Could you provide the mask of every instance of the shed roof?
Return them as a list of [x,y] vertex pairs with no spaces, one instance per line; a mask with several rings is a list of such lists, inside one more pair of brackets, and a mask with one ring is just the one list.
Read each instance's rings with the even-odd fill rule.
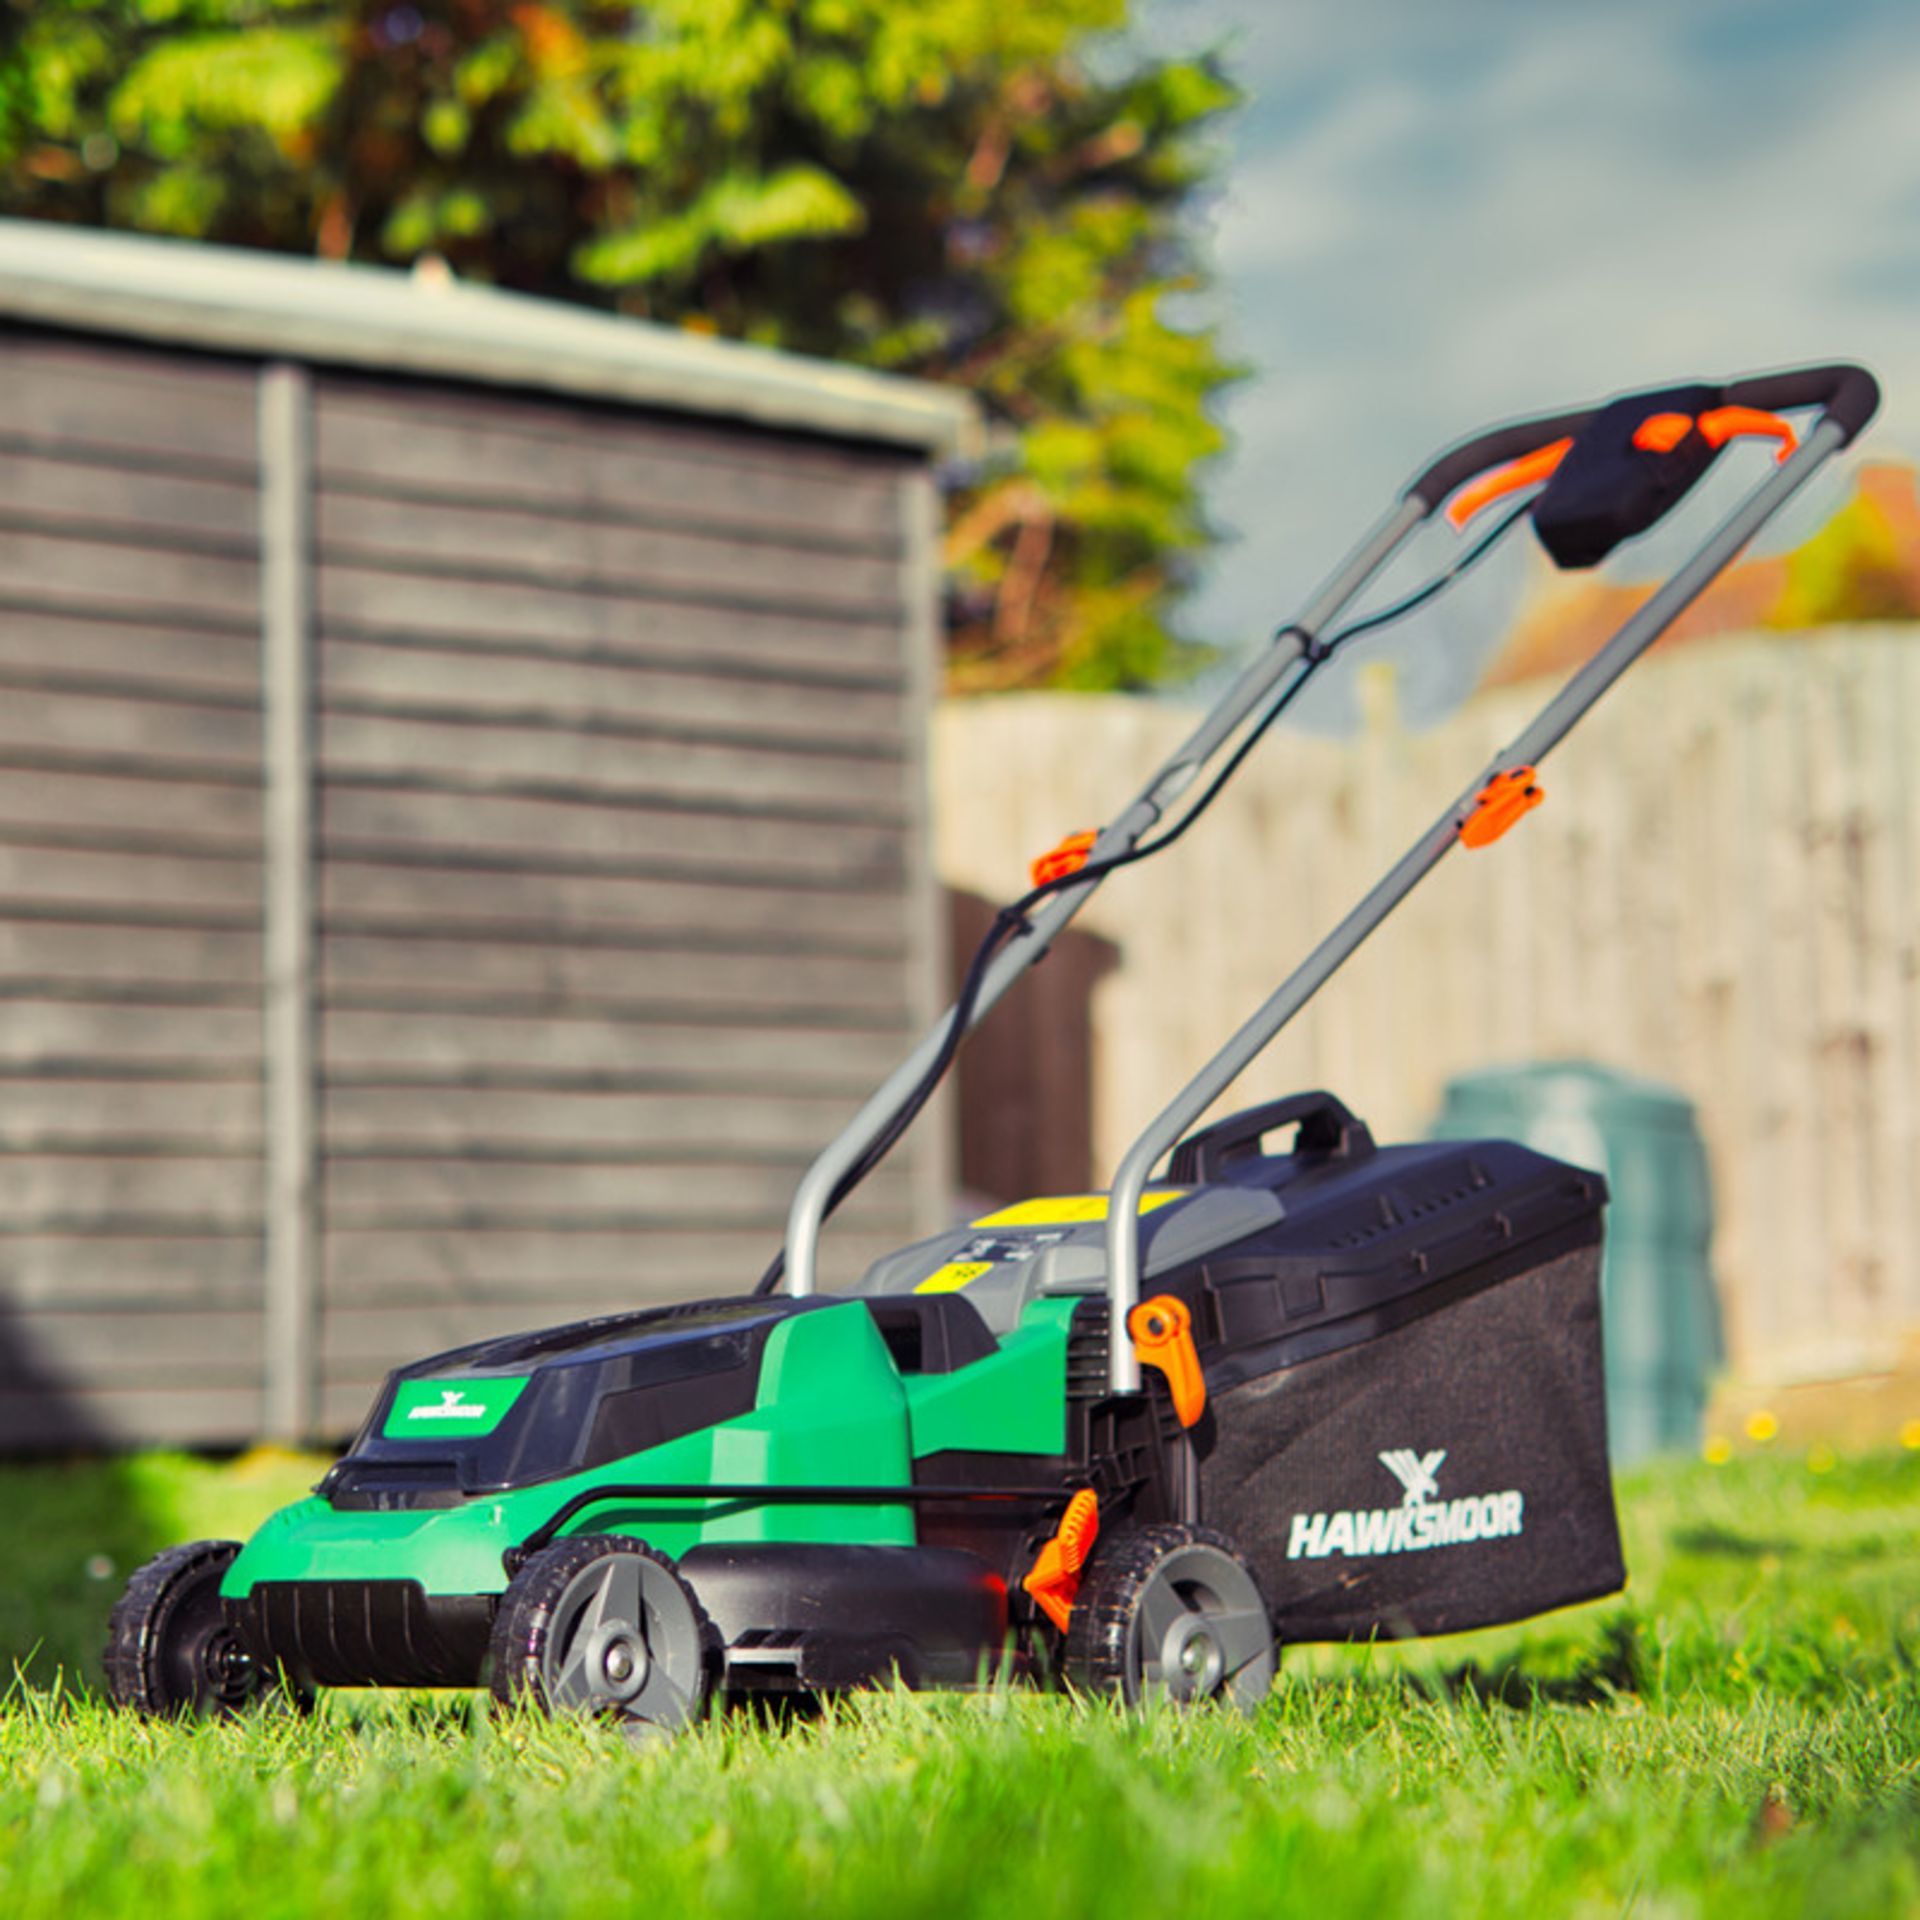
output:
[[540,389],[947,453],[970,441],[978,421],[972,402],[953,389],[763,349],[456,280],[434,282],[406,272],[31,221],[0,220],[0,315],[74,329],[198,347]]

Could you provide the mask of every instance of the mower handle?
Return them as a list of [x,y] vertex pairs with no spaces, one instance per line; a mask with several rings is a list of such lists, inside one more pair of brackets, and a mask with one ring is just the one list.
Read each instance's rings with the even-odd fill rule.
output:
[[[1131,803],[1098,834],[1088,864],[1090,877],[1044,900],[986,969],[962,1031],[983,1020],[1009,987],[1041,957],[1122,856],[1135,849],[1242,727],[1298,670],[1309,671],[1328,656],[1319,637],[1391,561],[1453,490],[1488,467],[1537,449],[1542,441],[1577,432],[1598,407],[1497,428],[1438,456],[1346,557],[1292,622],[1280,629]],[[1784,497],[1864,426],[1877,405],[1878,387],[1862,368],[1840,365],[1753,376],[1723,389],[1729,404],[1776,408],[1823,404],[1828,411],[1781,474],[1784,489],[1768,487],[1758,512],[1702,562],[1675,577],[1679,601],[1662,600],[1651,613],[1664,626]],[[790,1202],[784,1257],[788,1287],[795,1296],[814,1292],[820,1230],[862,1158],[915,1099],[939,1061],[958,1009],[949,1007],[809,1167]],[[1538,759],[1647,642],[1644,626],[1636,637],[1619,636],[1530,731]],[[1137,1241],[1110,1222],[1110,1282],[1130,1304],[1137,1296]],[[1111,1348],[1117,1391],[1137,1387],[1132,1347],[1119,1340]],[[1125,1184],[1142,1191],[1147,1169],[1128,1161],[1115,1180],[1115,1206]],[[1170,1149],[1204,1111],[1206,1102],[1180,1118],[1164,1145]],[[1436,846],[1452,845],[1460,823],[1450,814]],[[1503,757],[1477,783],[1482,786],[1518,763]],[[1366,916],[1357,912],[1343,937]]]
[[1879,407],[1880,389],[1874,376],[1865,368],[1848,362],[1824,366],[1792,369],[1740,378],[1727,384],[1723,396],[1725,405],[1749,407],[1773,413],[1818,405],[1824,408],[1824,418],[1841,428],[1840,447],[1846,446],[1867,426]]
[[[1202,1068],[1124,1153],[1109,1188],[1106,1237],[1109,1325],[1121,1329],[1140,1297],[1141,1263],[1138,1209],[1153,1168],[1464,835],[1493,785],[1530,771],[1704,590],[1788,500],[1866,424],[1878,402],[1877,383],[1859,367],[1838,365],[1758,376],[1730,383],[1721,392],[1730,404],[1772,409],[1819,405],[1825,410],[1800,442],[1565,684]],[[1582,416],[1562,415],[1485,435],[1433,463],[1401,500],[1407,522],[1416,525],[1483,460],[1510,452],[1518,439],[1565,431]],[[1117,1337],[1108,1342],[1109,1387],[1116,1395],[1139,1391],[1140,1361],[1132,1343]],[[1437,488],[1430,500],[1420,487]]]
[[[1825,418],[1841,429],[1840,446],[1845,446],[1865,427],[1877,409],[1880,391],[1874,377],[1859,365],[1839,363],[1741,377],[1723,385],[1723,404],[1774,412],[1821,405]],[[1461,484],[1487,470],[1519,458],[1563,437],[1575,436],[1609,401],[1585,409],[1535,417],[1492,430],[1446,450],[1408,485],[1404,498],[1418,501],[1426,513],[1433,513]]]

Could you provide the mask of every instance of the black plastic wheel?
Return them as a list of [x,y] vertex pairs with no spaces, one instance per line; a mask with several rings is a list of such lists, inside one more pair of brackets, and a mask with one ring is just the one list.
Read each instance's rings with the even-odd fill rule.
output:
[[1116,1695],[1130,1705],[1155,1696],[1186,1704],[1212,1699],[1250,1711],[1266,1696],[1276,1675],[1277,1653],[1269,1612],[1254,1575],[1230,1540],[1209,1530],[1161,1524],[1103,1535],[1090,1558],[1071,1617],[1064,1650],[1065,1679],[1080,1690]]
[[719,1662],[719,1637],[698,1600],[671,1560],[635,1539],[584,1534],[555,1542],[528,1559],[509,1584],[496,1617],[491,1642],[491,1689],[503,1704],[530,1698],[548,1711],[607,1717],[633,1737],[672,1733],[700,1718],[709,1705]]
[[[105,1663],[108,1696],[119,1706],[156,1718],[229,1717],[247,1708],[270,1691],[281,1692],[279,1677],[258,1665],[227,1621],[219,1597],[221,1579],[241,1548],[236,1541],[203,1541],[165,1551],[134,1572],[110,1616]],[[304,1706],[304,1697],[286,1689],[286,1698]]]

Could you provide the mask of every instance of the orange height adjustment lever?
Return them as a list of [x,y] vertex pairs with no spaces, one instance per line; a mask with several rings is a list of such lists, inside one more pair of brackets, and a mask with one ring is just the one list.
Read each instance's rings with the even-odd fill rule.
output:
[[1545,797],[1533,766],[1522,766],[1498,775],[1477,793],[1475,807],[1459,827],[1459,838],[1463,844],[1473,849],[1488,846],[1505,834],[1522,816],[1541,803]]
[[1456,530],[1463,528],[1468,520],[1487,506],[1509,494],[1550,479],[1575,443],[1569,435],[1484,473],[1459,491],[1446,509],[1446,517]]
[[1061,1633],[1066,1633],[1077,1596],[1085,1563],[1099,1532],[1098,1500],[1092,1489],[1083,1489],[1073,1496],[1054,1536],[1045,1543],[1021,1585]]
[[1127,1326],[1141,1363],[1163,1372],[1171,1390],[1175,1412],[1183,1427],[1191,1428],[1199,1419],[1206,1405],[1206,1387],[1192,1335],[1190,1309],[1175,1296],[1162,1295],[1138,1304],[1128,1314]]

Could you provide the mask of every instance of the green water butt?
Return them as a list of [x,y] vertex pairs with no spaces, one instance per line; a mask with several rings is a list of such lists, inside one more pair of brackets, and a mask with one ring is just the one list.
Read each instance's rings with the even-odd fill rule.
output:
[[1665,1452],[1698,1448],[1709,1383],[1724,1353],[1719,1308],[1711,1274],[1712,1195],[1703,1141],[1691,1102],[1670,1087],[1591,1063],[1568,1061],[1497,1067],[1450,1080],[1433,1134],[1442,1138],[1504,1137],[1605,1175],[1611,1191],[1603,1281],[1610,1446],[1615,1464],[1623,1465]]

